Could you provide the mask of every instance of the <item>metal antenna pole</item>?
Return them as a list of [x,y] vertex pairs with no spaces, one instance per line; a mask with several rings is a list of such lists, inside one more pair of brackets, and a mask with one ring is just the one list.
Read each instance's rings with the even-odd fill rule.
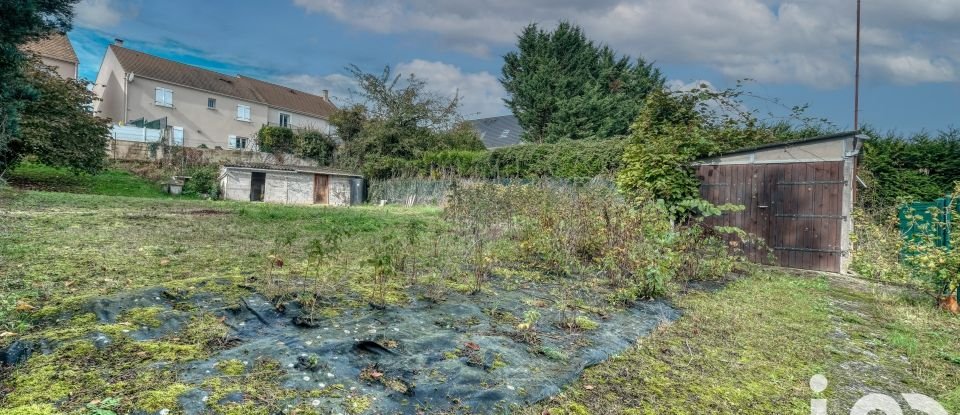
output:
[[861,21],[861,0],[857,0],[856,32],[855,80],[854,113],[854,121],[853,126],[855,131],[859,131],[859,92],[860,70],[860,43]]

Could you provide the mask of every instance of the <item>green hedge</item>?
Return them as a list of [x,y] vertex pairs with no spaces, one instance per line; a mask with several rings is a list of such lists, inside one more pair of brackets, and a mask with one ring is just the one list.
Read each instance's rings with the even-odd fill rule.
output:
[[625,141],[621,139],[568,141],[551,144],[527,144],[487,151],[447,151],[427,153],[415,160],[385,159],[373,166],[368,166],[368,173],[371,178],[414,177],[518,178],[553,177],[567,179],[578,179],[609,175],[620,169]]
[[894,205],[901,201],[927,201],[936,199],[952,191],[956,182],[960,180],[960,129],[948,129],[934,134],[923,132],[905,136],[896,133],[878,134],[872,131],[865,131],[872,138],[864,143],[863,155],[860,160],[862,171],[858,173],[869,185],[862,193],[859,202],[867,207],[881,207]]

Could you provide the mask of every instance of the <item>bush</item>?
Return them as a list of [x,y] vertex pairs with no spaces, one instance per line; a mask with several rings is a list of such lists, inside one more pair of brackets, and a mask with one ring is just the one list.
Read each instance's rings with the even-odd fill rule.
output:
[[335,141],[329,136],[321,132],[312,130],[307,130],[296,135],[296,152],[298,156],[314,160],[321,166],[327,166],[333,163],[335,151],[337,146]]
[[[739,256],[731,255],[718,229],[707,228],[696,220],[682,226],[673,225],[668,211],[663,204],[646,200],[633,207],[612,188],[592,185],[562,185],[541,182],[521,185],[503,185],[488,183],[463,184],[453,190],[444,215],[461,229],[478,229],[478,238],[490,234],[516,241],[520,249],[511,251],[517,260],[565,281],[577,281],[571,287],[590,283],[583,281],[590,276],[599,277],[612,291],[611,300],[615,302],[630,302],[639,298],[664,295],[675,282],[723,277],[741,261]],[[576,295],[567,290],[562,296]]]
[[195,167],[187,171],[187,175],[191,178],[184,183],[183,192],[184,195],[195,196],[206,195],[211,198],[217,198],[219,194],[219,186],[217,180],[219,172],[216,166],[208,165]]
[[566,179],[581,179],[611,175],[621,167],[625,141],[621,139],[593,140],[566,141],[550,144],[527,144],[486,151],[453,150],[425,153],[413,160],[395,159],[383,159],[369,166],[368,172],[371,178],[415,177],[453,177],[495,179],[510,178],[522,178],[529,179],[547,177]]

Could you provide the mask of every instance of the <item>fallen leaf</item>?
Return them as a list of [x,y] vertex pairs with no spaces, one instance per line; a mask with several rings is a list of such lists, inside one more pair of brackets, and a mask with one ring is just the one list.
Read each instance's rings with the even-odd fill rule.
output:
[[70,280],[72,281],[67,281],[64,283],[64,287],[67,288],[74,284],[74,281]]
[[170,264],[170,260],[165,258],[160,260],[160,266],[166,266]]
[[585,385],[584,389],[585,388],[587,390],[593,390],[594,388],[594,386],[592,385]]
[[466,342],[465,345],[468,348],[475,351],[479,351],[480,350],[480,346],[477,344],[473,342]]
[[372,371],[370,374],[371,377],[375,379],[377,379],[383,376],[383,373],[375,371]]
[[7,331],[5,332],[0,333],[0,338],[6,337],[17,336],[17,333]]

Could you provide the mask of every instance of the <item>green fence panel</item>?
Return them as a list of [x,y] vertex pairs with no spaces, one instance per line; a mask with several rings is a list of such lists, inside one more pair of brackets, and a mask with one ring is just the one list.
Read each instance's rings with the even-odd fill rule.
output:
[[925,235],[932,235],[937,246],[950,248],[951,238],[951,222],[955,208],[960,215],[960,205],[950,209],[951,200],[949,196],[930,202],[916,202],[905,204],[899,208],[899,223],[901,235],[908,240],[918,238]]

